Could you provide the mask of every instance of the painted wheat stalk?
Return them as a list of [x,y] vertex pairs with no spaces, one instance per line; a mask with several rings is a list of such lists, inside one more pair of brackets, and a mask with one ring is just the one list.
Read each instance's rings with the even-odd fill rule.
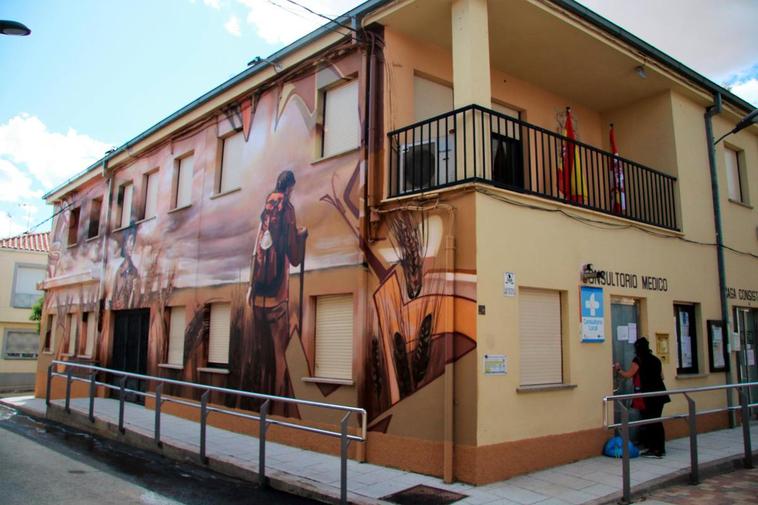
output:
[[389,225],[392,245],[403,269],[406,285],[406,290],[409,298],[414,299],[419,295],[423,286],[423,262],[425,255],[426,242],[423,227],[419,227],[409,212],[399,212],[394,218],[389,220]]
[[371,357],[372,363],[371,378],[374,389],[374,393],[378,399],[381,395],[383,387],[383,382],[381,373],[382,367],[382,360],[380,346],[378,338],[374,337],[371,342]]
[[432,314],[427,314],[424,318],[419,328],[416,342],[416,346],[413,351],[412,360],[412,366],[414,383],[416,388],[426,375],[427,370],[430,360],[432,336]]
[[406,396],[412,392],[411,373],[406,345],[406,340],[399,332],[395,332],[393,340],[393,355],[397,376],[398,385],[401,397]]

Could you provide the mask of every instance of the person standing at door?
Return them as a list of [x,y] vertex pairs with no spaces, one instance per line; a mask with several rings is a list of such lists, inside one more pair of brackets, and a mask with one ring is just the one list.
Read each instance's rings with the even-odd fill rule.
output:
[[[635,357],[629,369],[624,371],[618,362],[614,364],[614,368],[618,374],[626,378],[633,378],[638,374],[640,385],[640,392],[644,393],[660,391],[665,391],[665,385],[663,381],[661,361],[652,354],[647,338],[643,337],[635,341]],[[665,432],[662,422],[657,422],[642,426],[641,434],[642,442],[647,449],[641,456],[660,458],[665,454]],[[663,406],[671,400],[668,395],[660,396],[644,398],[644,408],[640,410],[641,420],[653,419],[661,417]]]

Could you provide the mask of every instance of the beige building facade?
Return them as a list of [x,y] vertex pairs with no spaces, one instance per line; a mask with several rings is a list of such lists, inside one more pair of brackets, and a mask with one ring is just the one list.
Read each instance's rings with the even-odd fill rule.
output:
[[[58,207],[43,323],[57,337],[46,347],[60,358],[121,368],[124,354],[135,353],[141,373],[363,407],[369,412],[369,439],[355,454],[370,461],[479,484],[598,454],[609,433],[604,426],[603,397],[630,388],[612,374],[612,363],[631,364],[634,340],[645,335],[661,360],[669,389],[755,380],[758,269],[758,214],[752,206],[758,184],[758,128],[753,124],[715,145],[715,186],[711,179],[705,113],[711,107],[714,138],[729,132],[753,107],[574,2],[531,0],[374,0],[339,18],[356,32],[323,28],[271,57],[281,68],[262,62],[148,130],[46,198]],[[717,187],[725,276],[719,275],[713,188]],[[727,407],[726,394],[718,391],[697,397],[699,409]],[[281,408],[276,414],[329,425],[337,419]],[[728,424],[723,413],[703,417],[698,428],[707,430]],[[279,219],[289,227],[275,262],[268,250],[278,251]],[[139,325],[139,343],[122,336],[129,323]],[[687,406],[676,396],[665,413],[685,412]],[[243,409],[256,409],[218,396],[211,401]],[[671,422],[668,435],[682,434],[685,426]],[[214,420],[221,425],[244,430],[231,421]]]

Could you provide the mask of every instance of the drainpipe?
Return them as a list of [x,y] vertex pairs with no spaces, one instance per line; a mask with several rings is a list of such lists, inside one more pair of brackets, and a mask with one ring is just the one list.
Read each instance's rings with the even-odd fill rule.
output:
[[[723,348],[724,358],[726,364],[725,379],[727,385],[733,383],[728,345],[729,333],[726,277],[721,213],[716,158],[712,122],[712,118],[722,111],[721,95],[718,93],[714,95],[714,104],[706,108],[704,116],[707,142],[713,207],[716,238],[720,304],[722,324],[724,335],[724,344]],[[726,390],[729,422],[730,427],[736,427],[735,414],[731,409],[733,403],[731,390]]]
[[454,468],[455,431],[455,378],[454,374],[455,358],[454,346],[455,342],[455,212],[453,206],[444,205],[448,209],[449,215],[448,223],[450,228],[444,240],[446,273],[450,276],[449,281],[451,285],[450,307],[445,315],[447,322],[448,333],[445,348],[444,388],[443,427],[443,478],[445,483],[452,483],[455,477]]

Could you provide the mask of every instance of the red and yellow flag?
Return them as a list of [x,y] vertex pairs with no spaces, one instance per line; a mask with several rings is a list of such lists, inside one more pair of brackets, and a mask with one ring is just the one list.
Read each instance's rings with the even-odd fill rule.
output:
[[562,134],[570,140],[565,140],[562,144],[562,164],[558,171],[558,188],[565,198],[571,202],[585,204],[587,196],[587,183],[583,176],[580,154],[579,150],[574,142],[576,138],[571,111],[570,107],[566,107],[566,120]]

